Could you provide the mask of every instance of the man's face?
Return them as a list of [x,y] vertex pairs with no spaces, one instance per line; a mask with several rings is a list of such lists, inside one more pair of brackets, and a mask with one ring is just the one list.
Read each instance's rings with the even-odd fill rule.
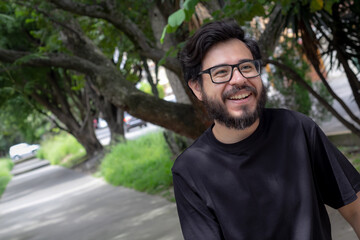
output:
[[[207,109],[210,116],[216,121],[230,128],[243,129],[249,127],[257,120],[263,109],[266,101],[266,92],[263,86],[260,76],[248,79],[244,78],[235,67],[231,80],[225,83],[217,84],[212,83],[211,79],[209,74],[202,74],[202,85],[198,82],[189,82],[189,85],[195,94],[204,104]],[[216,44],[207,52],[202,62],[202,70],[222,64],[235,64],[246,59],[253,59],[251,52],[243,42],[237,39],[230,39],[230,40]]]

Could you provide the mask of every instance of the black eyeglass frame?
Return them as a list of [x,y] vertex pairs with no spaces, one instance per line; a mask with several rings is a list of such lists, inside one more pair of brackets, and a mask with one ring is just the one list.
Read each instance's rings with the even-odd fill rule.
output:
[[[257,77],[261,75],[261,67],[262,63],[260,59],[255,59],[253,60],[245,60],[233,65],[227,64],[223,64],[214,66],[202,71],[198,73],[198,77],[199,76],[203,74],[209,74],[212,82],[215,84],[220,84],[228,82],[232,79],[233,73],[234,68],[237,67],[238,70],[243,77],[247,79],[253,78]],[[231,66],[232,68],[229,80],[220,82],[214,82],[211,74],[211,70],[215,68],[221,67],[223,66]],[[258,64],[260,68],[258,74],[254,76],[250,77],[246,77],[242,72],[239,67],[240,64],[246,63],[247,62],[255,62],[254,66],[255,65]]]

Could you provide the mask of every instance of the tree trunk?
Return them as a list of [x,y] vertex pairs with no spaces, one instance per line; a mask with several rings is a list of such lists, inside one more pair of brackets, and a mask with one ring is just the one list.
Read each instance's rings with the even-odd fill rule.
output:
[[[81,145],[85,147],[86,153],[86,161],[83,162],[73,167],[75,169],[81,170],[83,172],[88,172],[92,173],[96,171],[101,162],[102,159],[104,155],[103,147],[95,135],[93,127],[91,127],[92,123],[92,121],[88,125],[84,130],[84,131],[74,134],[74,135]],[[84,132],[86,131],[87,133]]]
[[[184,88],[184,84],[182,84],[180,79],[178,75],[171,71],[166,69],[167,78],[172,88],[174,94],[177,100],[177,102],[190,104],[190,101],[188,95]],[[162,32],[167,23],[167,20],[160,11],[156,4],[150,12],[150,16],[152,28],[155,39],[161,39]],[[173,36],[168,34],[165,38],[163,43],[161,46],[160,40],[156,42],[157,47],[167,52],[172,46],[176,46],[176,42],[173,38]]]
[[112,103],[107,102],[105,109],[103,109],[103,114],[104,118],[107,122],[111,133],[111,145],[113,145],[117,143],[125,141],[124,128],[123,126],[124,122],[123,123],[124,115],[124,111],[119,108],[115,107]]
[[263,60],[264,59],[268,59],[273,53],[284,28],[286,23],[286,16],[282,14],[282,9],[280,5],[276,5],[270,15],[269,20],[263,33],[262,33],[260,38],[258,42],[261,52]]
[[86,84],[90,87],[91,91],[92,98],[95,104],[97,109],[101,112],[101,116],[107,123],[110,131],[111,137],[110,144],[113,145],[119,142],[121,142],[125,140],[123,124],[123,110],[117,107],[106,99],[92,83],[91,85],[90,79],[92,78],[88,78],[88,80]]

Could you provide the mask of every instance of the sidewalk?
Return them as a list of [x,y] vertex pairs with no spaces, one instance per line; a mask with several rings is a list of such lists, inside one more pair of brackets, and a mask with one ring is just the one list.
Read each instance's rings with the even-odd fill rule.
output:
[[0,201],[0,239],[13,240],[21,239],[32,240],[126,240],[182,240],[175,204],[162,198],[141,193],[125,188],[112,186],[99,179],[71,170],[56,166],[48,166],[13,177]]
[[[0,239],[13,240],[25,239],[30,240],[161,240],[179,240],[183,239],[180,229],[175,204],[171,203],[160,197],[147,195],[127,188],[111,186],[100,179],[71,170],[56,166],[45,166],[45,167],[14,176],[0,201]],[[334,240],[357,240],[356,236],[352,229],[336,210],[328,208],[331,220]]]

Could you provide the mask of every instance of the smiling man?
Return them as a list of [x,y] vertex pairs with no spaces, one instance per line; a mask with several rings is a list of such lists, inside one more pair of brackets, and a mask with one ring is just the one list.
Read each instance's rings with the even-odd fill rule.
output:
[[349,162],[329,141],[317,125],[309,118],[299,113],[282,109],[265,109],[266,92],[261,79],[261,57],[258,45],[255,41],[245,38],[243,30],[233,21],[217,21],[203,26],[189,39],[180,56],[186,82],[198,99],[203,102],[214,124],[186,150],[177,159],[172,169],[176,201],[184,239],[204,240],[221,239],[247,240],[272,239],[300,240],[313,239],[331,239],[331,228],[325,205],[338,209],[360,237],[360,201],[357,197],[360,187],[360,176]]

